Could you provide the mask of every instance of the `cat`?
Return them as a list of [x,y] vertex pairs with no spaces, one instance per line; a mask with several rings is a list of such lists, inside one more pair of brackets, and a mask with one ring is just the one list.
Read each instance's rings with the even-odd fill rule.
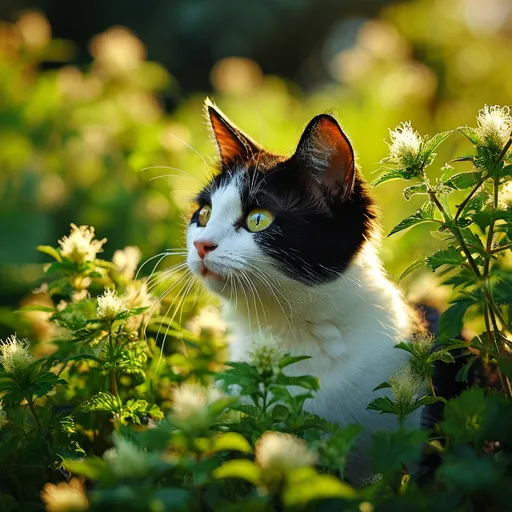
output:
[[[359,423],[366,429],[349,469],[352,480],[371,475],[366,452],[373,432],[397,427],[396,417],[366,410],[368,403],[387,392],[372,390],[387,379],[408,360],[408,353],[393,347],[399,342],[411,340],[419,325],[416,313],[405,301],[400,290],[387,279],[378,256],[379,230],[375,203],[356,164],[352,145],[334,117],[327,114],[317,115],[306,125],[293,156],[281,156],[268,151],[243,132],[207,98],[205,109],[220,155],[219,171],[196,197],[196,207],[187,230],[187,262],[190,269],[223,302],[223,312],[233,329],[233,338],[229,347],[231,360],[246,360],[253,349],[254,334],[262,330],[279,340],[280,351],[313,357],[290,367],[290,375],[309,374],[319,377],[320,390],[313,399],[306,401],[305,409],[339,425]],[[409,416],[410,424],[419,425],[419,414]]]

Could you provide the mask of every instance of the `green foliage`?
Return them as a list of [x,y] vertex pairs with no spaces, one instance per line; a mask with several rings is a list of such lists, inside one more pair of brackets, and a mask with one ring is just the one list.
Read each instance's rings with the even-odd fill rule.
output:
[[[109,253],[129,240],[149,255],[177,242],[180,232],[179,213],[167,193],[196,190],[199,172],[151,181],[135,173],[155,164],[202,170],[198,155],[186,147],[191,143],[202,155],[209,146],[198,116],[201,107],[196,97],[186,101],[170,116],[159,106],[160,95],[176,89],[164,69],[139,57],[140,41],[123,30],[119,41],[108,31],[98,45],[91,67],[44,70],[44,61],[69,61],[71,48],[64,42],[49,39],[36,50],[13,32],[5,33],[11,50],[0,54],[0,122],[2,204],[0,211],[2,292],[25,294],[40,277],[45,282],[16,314],[0,308],[0,321],[10,330],[30,334],[32,352],[20,339],[13,359],[2,344],[0,375],[0,510],[55,509],[60,497],[72,494],[74,510],[395,510],[506,510],[512,498],[510,449],[512,432],[510,335],[512,216],[510,193],[512,169],[509,135],[497,128],[511,125],[508,111],[492,107],[481,113],[474,128],[467,126],[427,137],[404,125],[394,131],[384,173],[374,184],[388,183],[396,193],[377,192],[389,234],[411,231],[385,240],[394,265],[410,265],[402,277],[426,265],[453,291],[440,323],[439,346],[432,350],[433,340],[419,339],[396,346],[410,354],[410,363],[381,385],[368,409],[397,416],[400,428],[367,438],[359,425],[339,427],[303,410],[318,389],[317,376],[289,376],[288,368],[306,357],[281,353],[275,346],[261,346],[247,362],[224,363],[224,327],[204,314],[204,300],[188,294],[192,281],[178,269],[156,272],[160,260],[148,277],[137,278],[133,247],[111,258]],[[492,62],[509,62],[510,46],[500,35],[477,36],[464,28],[462,45],[438,29],[447,2],[423,1],[405,3],[384,13],[385,19],[367,26],[351,57],[370,66],[348,75],[343,85],[305,97],[276,78],[265,77],[242,92],[219,89],[220,100],[249,133],[260,133],[260,114],[250,113],[248,101],[258,104],[272,149],[285,149],[295,142],[300,127],[308,118],[344,98],[343,119],[366,167],[381,158],[384,127],[414,113],[419,123],[435,132],[436,122],[471,122],[467,113],[477,110],[483,97],[503,98],[502,75],[489,63],[488,74],[470,75],[466,51],[479,48],[503,57]],[[426,405],[444,401],[435,395],[431,377],[435,363],[453,364],[461,347],[471,357],[456,378],[466,382],[476,365],[497,369],[495,382],[480,381],[481,389],[471,389],[446,403],[445,416],[429,440],[427,432],[404,427],[409,415]],[[362,438],[372,454],[374,476],[365,483],[345,479],[356,445]],[[103,240],[95,240],[93,230],[77,228],[55,247],[48,245],[75,219],[93,222],[110,241],[101,260]],[[421,487],[415,470],[423,452],[438,454],[440,466]],[[399,222],[398,185],[406,179],[403,196],[416,211]],[[108,52],[121,41],[129,46],[127,69]],[[441,69],[443,88],[427,88],[433,69]],[[374,53],[385,37],[397,43],[385,55]],[[73,236],[90,243],[82,253],[68,243]],[[454,33],[460,33],[465,15],[449,21]],[[464,330],[476,332],[469,342],[454,339]],[[43,271],[27,264],[50,259]],[[420,63],[412,56],[427,54],[432,62]],[[431,240],[424,236],[424,226],[434,229]],[[40,260],[29,250],[38,244]],[[155,258],[171,258],[173,253],[163,252]],[[185,144],[167,135],[176,132]],[[405,130],[412,138],[399,140]],[[13,202],[23,196],[23,206]]]

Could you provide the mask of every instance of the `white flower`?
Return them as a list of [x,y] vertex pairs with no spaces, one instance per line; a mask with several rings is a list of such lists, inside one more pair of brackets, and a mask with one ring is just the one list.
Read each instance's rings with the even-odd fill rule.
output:
[[314,465],[317,460],[317,455],[309,449],[307,443],[303,440],[293,435],[279,432],[265,432],[256,443],[256,461],[261,468],[270,469],[283,473],[295,468]]
[[225,397],[220,389],[212,387],[203,387],[196,384],[186,383],[175,389],[174,393],[173,416],[182,419],[188,419],[193,416],[203,412],[208,406]]
[[28,349],[30,344],[27,339],[19,340],[16,335],[12,335],[4,341],[0,341],[0,362],[3,366],[5,371],[14,373],[16,375],[21,375],[25,373],[33,362],[33,358]]
[[89,293],[87,289],[83,289],[79,291],[75,291],[71,294],[71,298],[72,302],[78,302],[84,299],[88,296]]
[[498,152],[501,151],[511,136],[512,130],[512,118],[509,107],[491,106],[487,105],[479,111],[477,118],[477,127],[476,131],[482,143]]
[[195,334],[198,338],[216,340],[222,338],[226,331],[226,325],[220,316],[219,310],[213,306],[207,306],[200,311],[193,319],[188,322],[187,327],[189,331]]
[[413,335],[413,339],[412,342],[417,348],[421,350],[421,353],[426,354],[430,353],[432,346],[434,342],[435,338],[430,332],[424,332]]
[[125,326],[128,332],[138,330],[142,323],[145,325],[152,315],[159,313],[159,301],[149,293],[146,280],[138,280],[136,281],[132,281],[127,285],[125,295],[126,301],[129,308],[138,308],[142,307],[147,308],[141,313],[128,318]]
[[203,387],[196,384],[186,383],[175,389],[173,398],[174,402],[172,412],[172,422],[185,431],[192,432],[201,431],[208,428],[217,415],[219,411],[211,411],[210,406],[226,397],[220,389],[213,387]]
[[278,370],[278,364],[283,355],[279,350],[279,343],[277,338],[270,333],[262,333],[253,337],[253,349],[249,352],[250,356],[250,363],[256,367],[261,374],[276,373]]
[[65,236],[60,240],[58,242],[61,248],[61,253],[63,257],[77,263],[83,263],[87,261],[93,261],[98,253],[102,251],[102,245],[106,242],[106,238],[99,240],[94,240],[95,235],[95,231],[93,227],[83,226],[78,227],[74,224],[71,224],[71,231],[69,236]]
[[88,508],[88,502],[82,482],[74,477],[69,483],[63,482],[56,485],[48,482],[41,493],[41,500],[45,503],[47,512],[73,512],[86,511]]
[[413,129],[410,122],[403,122],[394,130],[390,130],[390,134],[391,142],[388,143],[391,158],[399,160],[404,166],[408,167],[413,164],[421,149],[422,139],[418,132]]
[[103,458],[108,462],[113,473],[120,478],[135,478],[144,476],[149,470],[149,462],[148,454],[138,446],[116,433],[113,434],[114,447],[105,452]]
[[137,247],[133,246],[128,246],[122,250],[118,250],[114,252],[113,258],[113,262],[116,266],[119,273],[127,280],[131,280],[134,276],[139,262],[141,258],[141,251]]
[[120,298],[115,290],[107,289],[104,294],[98,297],[97,302],[98,303],[96,315],[101,319],[112,320],[121,313],[127,311],[127,304],[126,299]]
[[0,402],[0,430],[2,429],[4,425],[8,422],[7,418],[7,414],[3,408],[3,404],[1,400]]
[[420,376],[414,372],[409,363],[406,363],[397,370],[388,381],[391,387],[391,391],[394,397],[397,402],[410,403],[415,399],[419,392],[422,384],[422,380]]

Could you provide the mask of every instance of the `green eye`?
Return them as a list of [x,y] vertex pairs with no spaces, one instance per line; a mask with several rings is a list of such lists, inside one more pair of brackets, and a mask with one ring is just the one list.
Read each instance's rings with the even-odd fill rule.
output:
[[203,227],[206,226],[210,218],[211,214],[211,207],[208,205],[204,205],[199,212],[198,221],[199,221],[199,225]]
[[274,216],[268,210],[260,209],[253,209],[249,214],[247,218],[247,226],[250,232],[256,232],[263,231],[271,225],[274,220]]

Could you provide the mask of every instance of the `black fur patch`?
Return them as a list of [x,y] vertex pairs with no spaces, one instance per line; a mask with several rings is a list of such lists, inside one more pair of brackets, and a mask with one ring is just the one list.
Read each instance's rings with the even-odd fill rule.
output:
[[[211,204],[211,196],[215,190],[230,182],[236,176],[243,176],[241,193],[244,212],[234,227],[247,230],[245,220],[250,211],[257,207],[268,209],[275,217],[274,222],[265,230],[254,234],[256,241],[265,253],[278,262],[283,272],[293,279],[308,285],[327,282],[337,278],[344,271],[363,245],[371,236],[376,215],[373,201],[369,194],[367,185],[357,171],[353,191],[346,200],[322,187],[315,178],[314,174],[304,167],[296,156],[287,159],[266,153],[261,153],[248,162],[241,162],[223,168],[197,196],[198,205]],[[197,223],[199,209],[192,217],[191,222]]]

